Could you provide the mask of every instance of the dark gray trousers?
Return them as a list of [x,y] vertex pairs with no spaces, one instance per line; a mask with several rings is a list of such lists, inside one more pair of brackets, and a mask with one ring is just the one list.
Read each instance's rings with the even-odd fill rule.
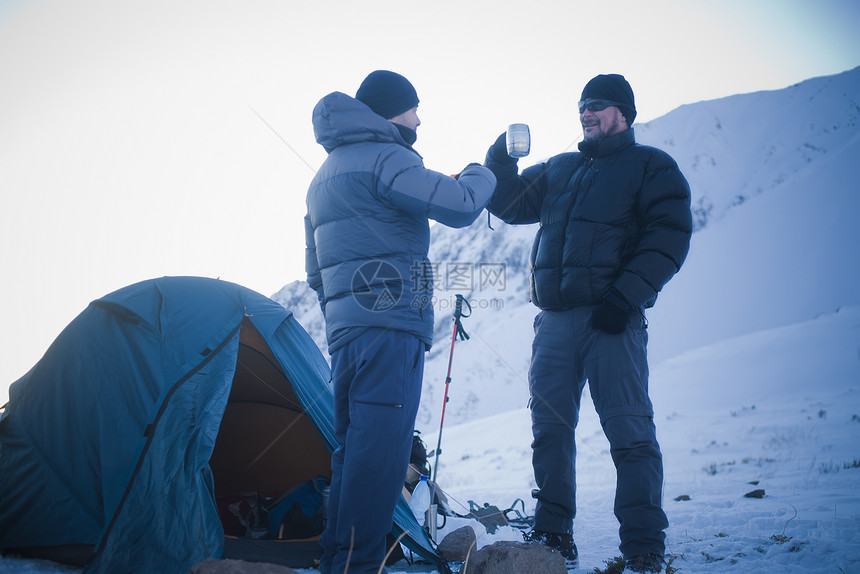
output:
[[620,525],[620,549],[625,557],[652,552],[664,554],[667,519],[661,507],[663,478],[662,457],[656,437],[652,406],[648,393],[647,334],[644,316],[638,310],[631,314],[629,326],[621,335],[612,335],[592,329],[590,322],[593,307],[580,307],[569,310],[556,312],[543,311],[535,319],[535,334],[529,377],[533,435],[533,464],[537,488],[532,493],[536,499],[535,530],[573,533],[573,520],[576,514],[576,492],[574,431],[578,422],[581,397],[587,379],[595,408],[609,443],[617,477],[614,510]]

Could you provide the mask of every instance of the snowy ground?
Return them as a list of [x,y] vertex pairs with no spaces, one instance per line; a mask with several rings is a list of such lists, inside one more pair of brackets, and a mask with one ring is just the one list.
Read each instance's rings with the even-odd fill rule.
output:
[[[860,573],[860,402],[860,308],[853,306],[808,322],[749,335],[692,351],[652,366],[651,383],[659,434],[665,458],[664,506],[671,522],[666,539],[672,567],[683,573]],[[469,500],[507,508],[520,497],[532,513],[529,415],[524,409],[445,429],[437,479],[459,512],[465,512]],[[617,555],[617,526],[612,513],[614,471],[597,418],[586,400],[578,433],[578,514],[574,532],[580,552],[581,571],[589,573]],[[49,563],[0,557],[0,572],[34,574],[79,571]],[[477,522],[451,519],[441,535],[467,523],[477,527],[479,547],[500,540],[521,540],[520,531],[508,526],[489,536]],[[432,566],[395,566],[391,572],[433,572]],[[764,498],[748,498],[743,495],[758,489],[765,490]],[[436,439],[426,435],[427,444],[435,445]]]

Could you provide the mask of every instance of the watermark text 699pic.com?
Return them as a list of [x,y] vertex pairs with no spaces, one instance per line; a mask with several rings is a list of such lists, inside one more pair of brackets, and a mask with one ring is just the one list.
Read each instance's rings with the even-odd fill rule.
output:
[[[434,295],[430,302],[437,311],[455,308],[456,292],[470,293],[471,297],[467,300],[470,306],[476,309],[485,309],[500,310],[504,308],[504,298],[493,294],[505,293],[507,287],[505,263],[444,261],[413,265],[411,281],[413,293],[426,292],[426,282],[431,279]],[[413,304],[427,304],[414,300]]]
[[504,308],[504,298],[493,294],[505,293],[507,287],[505,263],[463,262],[446,261],[433,263],[417,262],[410,267],[410,280],[404,280],[397,268],[389,262],[381,260],[364,262],[355,272],[352,278],[352,295],[361,306],[370,311],[385,311],[397,305],[403,297],[409,297],[409,304],[414,308],[424,308],[431,304],[435,310],[455,309],[456,294],[465,292],[471,295],[467,301],[472,308],[500,310]]

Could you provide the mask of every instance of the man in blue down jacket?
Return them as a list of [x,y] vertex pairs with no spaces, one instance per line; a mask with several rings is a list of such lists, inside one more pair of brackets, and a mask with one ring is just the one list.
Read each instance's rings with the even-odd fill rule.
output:
[[586,84],[578,106],[584,137],[577,153],[564,153],[517,173],[517,160],[506,155],[504,133],[488,151],[486,163],[499,180],[488,210],[509,224],[540,223],[531,254],[531,301],[542,310],[537,314],[529,377],[533,431],[533,464],[537,488],[532,493],[537,500],[534,529],[529,538],[560,550],[572,568],[578,556],[572,537],[575,512],[575,432],[581,396],[586,381],[610,447],[617,474],[615,509],[627,572],[661,572],[664,564],[666,517],[661,507],[663,469],[648,390],[647,337],[644,309],[653,306],[659,291],[678,272],[688,253],[692,224],[689,186],[674,160],[661,150],[636,144],[631,126],[636,113],[632,88],[620,74],[598,75]]
[[418,135],[417,94],[409,80],[393,72],[378,69],[363,81],[354,99],[338,91],[325,96],[313,110],[313,123],[316,139],[330,154],[309,186],[306,219],[306,267],[309,285],[316,290],[325,317],[334,391],[335,431],[339,446],[333,454],[327,527],[320,540],[324,550],[320,565],[322,573],[377,574],[384,559],[386,536],[391,528],[394,508],[404,485],[421,388],[425,353],[433,342],[432,271],[427,258],[429,245],[429,218],[452,227],[466,227],[478,217],[492,195],[496,179],[487,168],[473,163],[456,178],[426,169],[420,155],[411,147]]

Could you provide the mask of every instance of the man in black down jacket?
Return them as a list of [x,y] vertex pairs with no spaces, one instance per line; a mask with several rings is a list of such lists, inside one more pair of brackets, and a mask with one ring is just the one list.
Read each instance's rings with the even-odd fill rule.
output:
[[578,556],[573,540],[573,520],[576,512],[574,430],[578,420],[581,395],[586,381],[610,447],[617,474],[615,509],[627,572],[662,572],[667,518],[661,507],[663,468],[648,390],[647,337],[644,309],[652,307],[661,288],[678,272],[688,253],[692,224],[689,186],[674,160],[662,150],[637,144],[631,126],[636,114],[633,91],[622,75],[599,75],[586,84],[578,106],[584,137],[577,153],[563,153],[518,174],[517,160],[507,156],[504,133],[487,152],[486,164],[499,180],[488,210],[508,224],[540,223],[530,257],[531,301],[541,309],[534,322],[535,335],[529,377],[531,401],[536,508],[534,530],[528,538],[558,549],[572,568]]

